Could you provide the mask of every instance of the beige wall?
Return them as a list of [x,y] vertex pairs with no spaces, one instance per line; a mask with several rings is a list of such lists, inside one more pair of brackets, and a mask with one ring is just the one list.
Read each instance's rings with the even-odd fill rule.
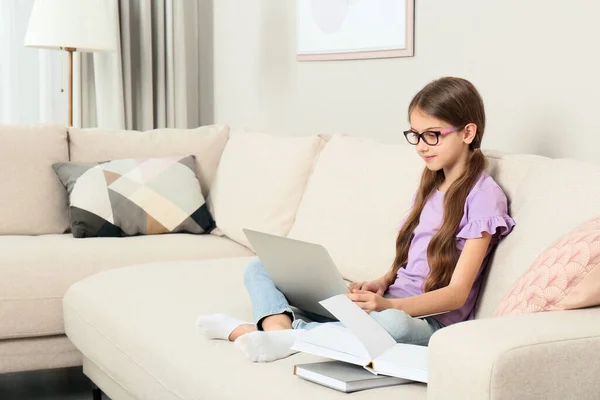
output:
[[597,18],[600,13],[600,4],[589,0],[501,0],[417,0],[416,10],[415,57],[383,60],[320,62],[296,62],[295,57],[295,0],[204,0],[203,11],[206,24],[202,47],[205,59],[213,58],[213,63],[205,68],[202,95],[203,122],[225,122],[236,128],[242,127],[281,134],[311,134],[321,132],[341,132],[389,141],[400,140],[400,131],[407,127],[406,109],[412,95],[431,79],[446,75],[462,76],[474,82],[481,91],[487,107],[488,125],[483,147],[513,152],[523,152],[600,161],[600,27]]

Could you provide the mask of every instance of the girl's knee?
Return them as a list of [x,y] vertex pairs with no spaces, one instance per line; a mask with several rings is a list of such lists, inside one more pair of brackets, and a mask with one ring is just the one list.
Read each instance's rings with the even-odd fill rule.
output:
[[380,312],[374,312],[370,314],[377,322],[382,323],[390,324],[399,322],[404,323],[413,318],[405,312],[401,310],[393,309],[386,309]]
[[388,309],[380,312],[371,313],[372,318],[376,320],[398,343],[409,343],[412,341],[413,333],[411,328],[412,326],[412,317],[403,311],[394,309]]

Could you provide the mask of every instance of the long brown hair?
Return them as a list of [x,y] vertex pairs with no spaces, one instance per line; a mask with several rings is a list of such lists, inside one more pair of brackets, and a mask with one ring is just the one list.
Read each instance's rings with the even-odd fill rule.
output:
[[[456,127],[462,127],[473,122],[477,127],[476,136],[470,146],[470,153],[466,170],[461,177],[452,184],[445,195],[443,223],[438,231],[432,238],[427,249],[427,259],[431,270],[423,287],[425,293],[448,285],[458,261],[459,255],[456,243],[456,235],[464,213],[464,207],[467,196],[487,166],[487,160],[479,149],[485,129],[485,115],[483,101],[475,87],[468,81],[460,78],[446,77],[431,82],[415,95],[409,106],[409,117],[413,110],[418,109],[426,114],[451,124]],[[425,168],[422,174],[420,185],[411,211],[398,235],[396,243],[396,255],[392,268],[385,277],[389,282],[393,282],[399,269],[407,264],[409,248],[422,211],[427,201],[444,181],[444,170],[434,171]]]

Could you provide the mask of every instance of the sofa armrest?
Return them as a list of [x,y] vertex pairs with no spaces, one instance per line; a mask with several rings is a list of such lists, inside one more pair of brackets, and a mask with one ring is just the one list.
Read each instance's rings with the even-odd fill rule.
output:
[[600,392],[600,307],[579,310],[549,312],[469,321],[444,328],[435,333],[430,340],[428,399],[492,399],[496,400],[533,399],[599,399]]

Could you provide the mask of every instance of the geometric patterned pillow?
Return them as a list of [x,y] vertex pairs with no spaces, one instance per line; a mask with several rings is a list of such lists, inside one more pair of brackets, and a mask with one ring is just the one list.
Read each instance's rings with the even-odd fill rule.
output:
[[74,237],[113,237],[181,232],[198,233],[208,233],[215,228],[215,222],[209,212],[196,175],[194,156],[177,156],[162,158],[128,159],[90,163],[61,162],[53,164],[53,168],[69,193],[71,229]]
[[544,311],[576,309],[600,305],[600,218],[596,217],[580,226],[555,242],[538,257],[530,268],[513,286],[506,297],[500,304],[495,312],[494,316],[515,315]]

